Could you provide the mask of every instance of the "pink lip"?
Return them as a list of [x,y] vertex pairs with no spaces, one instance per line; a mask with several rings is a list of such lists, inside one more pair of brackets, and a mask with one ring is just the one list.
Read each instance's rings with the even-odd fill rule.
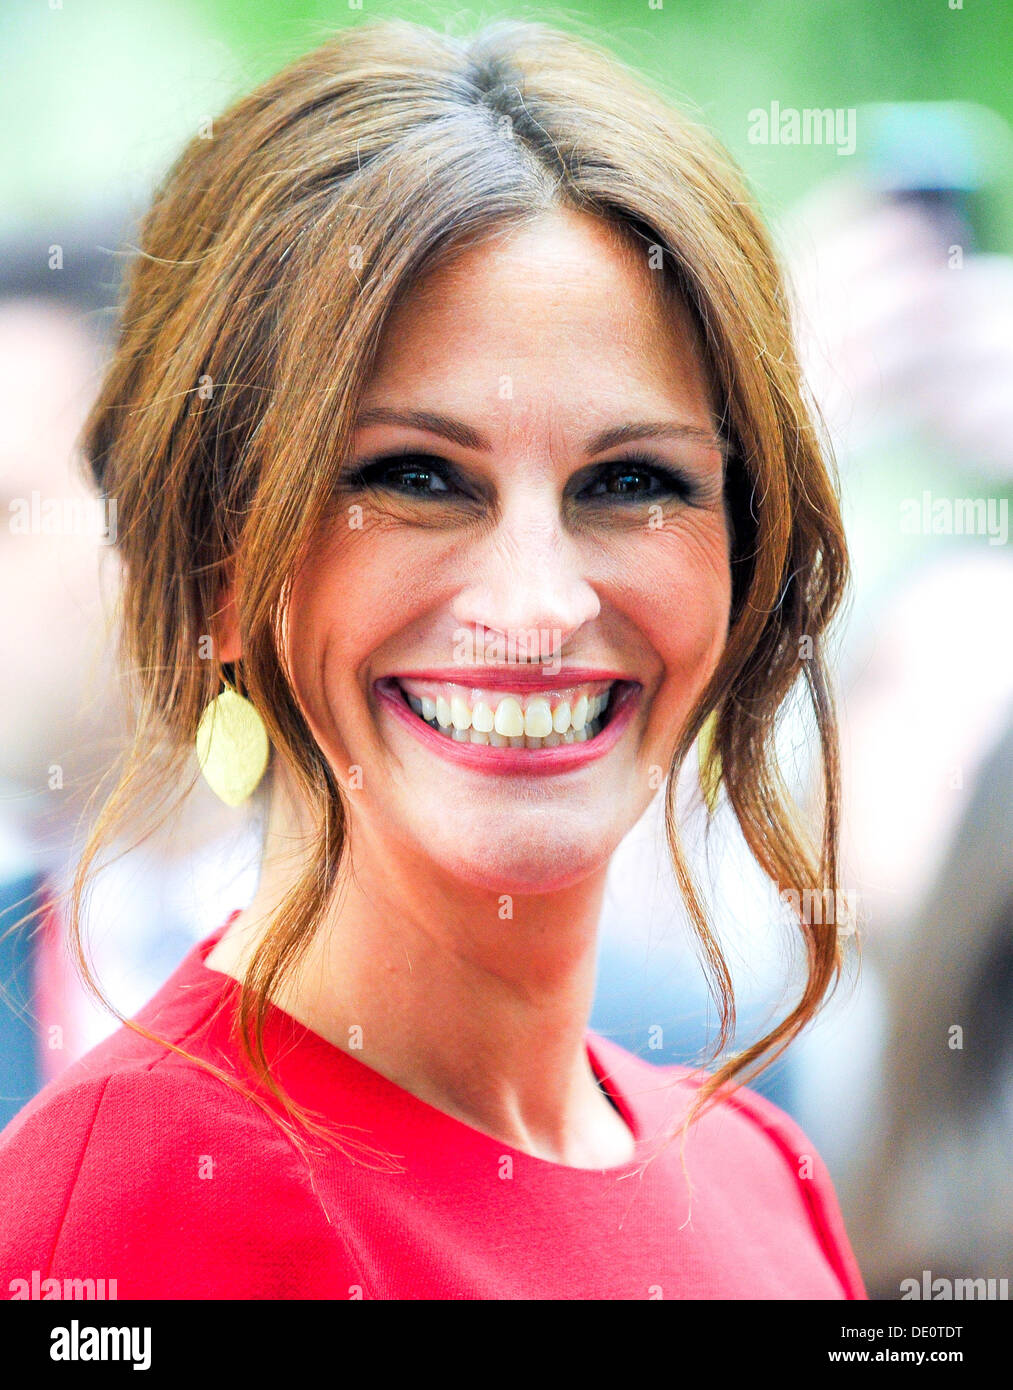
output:
[[561,667],[556,675],[546,676],[544,672],[546,662],[526,669],[491,665],[462,665],[450,667],[400,671],[396,674],[407,679],[430,680],[453,683],[472,688],[513,691],[528,690],[560,690],[580,684],[601,681],[621,681],[629,679],[620,672],[594,668],[572,667]]
[[[498,775],[517,773],[532,775],[549,775],[576,768],[602,757],[614,747],[634,715],[642,688],[638,683],[624,681],[613,697],[614,709],[607,725],[595,738],[581,743],[559,745],[555,747],[527,750],[461,743],[438,733],[412,711],[405,701],[395,678],[385,677],[375,682],[374,688],[384,707],[409,728],[422,743],[448,760],[481,771]],[[414,677],[446,680],[451,678],[431,671],[410,673]],[[584,673],[579,679],[623,679],[595,672],[593,676]],[[553,688],[551,684],[533,685],[529,683],[526,688]],[[574,668],[565,671],[568,683],[572,683]],[[518,688],[504,684],[490,688]],[[461,668],[454,668],[459,679]]]

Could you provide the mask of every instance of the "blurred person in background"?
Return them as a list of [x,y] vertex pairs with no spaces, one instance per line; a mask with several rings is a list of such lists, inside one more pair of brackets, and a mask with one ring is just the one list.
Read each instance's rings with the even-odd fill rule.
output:
[[14,257],[7,255],[0,307],[0,489],[3,523],[0,532],[0,587],[4,606],[0,682],[3,736],[0,740],[0,991],[0,1111],[8,1120],[75,1048],[75,1027],[56,1003],[59,975],[58,926],[49,918],[14,926],[23,915],[41,908],[50,891],[62,886],[77,815],[115,749],[116,718],[104,650],[99,578],[100,535],[87,521],[96,517],[94,499],[74,466],[74,438],[89,406],[101,355],[100,336],[69,298],[17,295],[9,270]]
[[786,240],[798,299],[803,362],[841,464],[843,499],[855,556],[854,601],[841,657],[845,880],[856,887],[866,936],[860,994],[833,1003],[792,1054],[799,1116],[828,1153],[874,1297],[898,1298],[929,1276],[996,1278],[1013,1275],[1011,1050],[1013,1043],[1010,826],[1013,801],[1008,752],[1013,708],[1013,570],[1008,541],[1008,513],[1013,466],[1013,259],[989,249],[985,228],[993,186],[1010,184],[1009,133],[993,114],[964,106],[873,107],[867,114],[865,167],[813,190],[788,219]]
[[[43,1084],[116,1027],[119,1021],[83,985],[68,953],[62,902],[72,878],[89,798],[123,745],[123,712],[116,688],[108,622],[117,598],[116,512],[98,502],[82,476],[77,441],[108,352],[111,324],[105,306],[114,294],[117,262],[103,249],[118,227],[65,220],[62,244],[37,230],[2,247],[0,286],[0,588],[4,604],[0,660],[0,1004],[0,1116],[5,1124]],[[249,843],[228,827],[214,799],[197,795],[195,835],[166,828],[128,863],[116,859],[96,881],[93,920],[102,925],[87,940],[113,1008],[132,1013],[189,948],[202,919],[191,898],[232,903],[250,892]]]

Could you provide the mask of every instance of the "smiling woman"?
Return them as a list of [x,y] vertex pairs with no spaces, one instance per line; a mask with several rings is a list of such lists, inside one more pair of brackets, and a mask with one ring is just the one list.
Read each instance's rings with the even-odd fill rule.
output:
[[[716,145],[596,45],[537,24],[500,22],[465,40],[393,20],[347,30],[236,104],[184,152],[156,197],[126,282],[120,342],[87,425],[84,444],[99,489],[119,503],[125,665],[137,680],[138,748],[96,826],[76,880],[72,924],[105,845],[151,786],[182,785],[198,728],[203,765],[248,793],[270,748],[265,846],[257,895],[186,960],[144,1011],[34,1100],[0,1140],[0,1190],[26,1213],[0,1236],[0,1269],[103,1270],[124,1297],[499,1297],[862,1297],[862,1287],[826,1171],[791,1120],[736,1082],[779,1054],[817,1010],[842,963],[836,932],[799,920],[809,971],[799,1002],[771,1034],[712,1073],[654,1068],[589,1032],[599,912],[610,856],[664,786],[669,850],[729,1029],[734,1017],[729,974],[679,844],[675,777],[710,717],[708,777],[720,779],[757,862],[783,890],[836,885],[838,800],[834,717],[820,650],[846,581],[847,558],[834,489],[803,402],[775,262],[738,177]],[[774,716],[800,679],[810,692],[824,756],[824,828],[814,848],[800,830],[773,757]],[[29,1195],[43,1153],[54,1179],[41,1198]],[[201,1154],[216,1182],[190,1181]]]

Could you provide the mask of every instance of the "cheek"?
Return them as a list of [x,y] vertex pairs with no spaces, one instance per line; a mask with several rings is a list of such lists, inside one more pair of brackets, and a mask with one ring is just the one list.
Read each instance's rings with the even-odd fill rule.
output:
[[384,643],[403,628],[406,616],[418,603],[419,576],[428,572],[419,555],[419,542],[403,530],[368,523],[360,529],[341,521],[333,525],[327,537],[310,553],[293,582],[286,640],[296,695],[315,734],[326,733],[326,745],[335,743],[342,708],[355,708],[352,691],[366,663]]
[[731,568],[727,535],[723,523],[711,532],[689,536],[680,548],[679,562],[673,576],[673,594],[677,607],[674,614],[670,608],[667,624],[673,630],[670,648],[673,661],[685,665],[687,676],[696,669],[701,686],[710,676],[727,641],[731,600]]
[[358,658],[351,645],[357,633],[360,641],[369,639],[364,627],[369,612],[357,610],[356,604],[362,602],[365,591],[347,583],[349,568],[348,542],[344,540],[314,551],[304,563],[292,585],[285,635],[289,669],[297,698],[315,735],[324,743],[332,741],[333,709],[342,692],[329,689],[336,672],[353,673]]
[[731,575],[729,538],[723,516],[709,512],[667,520],[663,528],[630,538],[617,557],[627,611],[669,675],[700,688],[705,683],[718,661],[727,636],[731,600]]
[[719,525],[688,528],[643,557],[638,568],[643,584],[641,599],[641,631],[655,653],[661,667],[660,679],[649,709],[641,755],[649,765],[667,767],[692,706],[716,669],[727,640],[731,597],[730,550],[723,520]]

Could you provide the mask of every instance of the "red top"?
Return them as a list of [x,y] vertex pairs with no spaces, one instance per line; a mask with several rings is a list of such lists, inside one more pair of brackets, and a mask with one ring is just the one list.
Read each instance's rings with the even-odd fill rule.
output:
[[[325,1147],[316,1150],[313,1178],[293,1144],[257,1105],[178,1054],[123,1027],[49,1083],[0,1134],[0,1297],[53,1297],[48,1280],[104,1279],[117,1298],[536,1299],[862,1298],[866,1296],[826,1168],[796,1124],[774,1105],[743,1087],[694,1126],[685,1150],[693,1187],[691,1206],[676,1139],[665,1147],[651,1141],[672,1132],[699,1075],[680,1067],[655,1067],[589,1031],[588,1059],[636,1137],[635,1160],[604,1170],[571,1168],[525,1154],[422,1101],[272,1005],[265,1030],[266,1055],[292,1098],[398,1158],[403,1171],[383,1171]],[[195,947],[137,1018],[149,1030],[240,1076],[239,1054],[227,1026],[240,986],[203,963],[229,922]]]

